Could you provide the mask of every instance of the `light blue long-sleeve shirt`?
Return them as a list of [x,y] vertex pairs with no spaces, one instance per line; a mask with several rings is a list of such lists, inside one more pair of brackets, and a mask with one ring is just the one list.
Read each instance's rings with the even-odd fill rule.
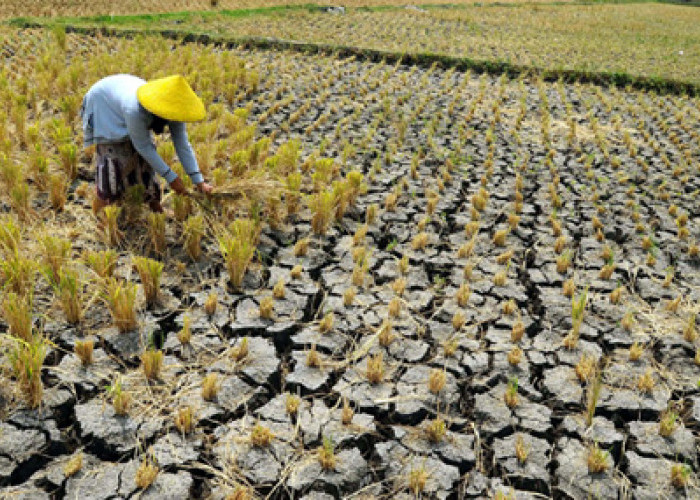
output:
[[[137,88],[146,83],[143,79],[130,75],[120,74],[104,78],[93,85],[84,98],[81,115],[83,121],[84,141],[85,146],[108,143],[121,142],[130,138],[136,151],[170,184],[178,176],[159,155],[152,140],[150,131],[155,115],[146,110],[137,100]],[[185,123],[166,120],[171,135],[176,153],[185,171],[196,185],[204,181],[187,135]]]

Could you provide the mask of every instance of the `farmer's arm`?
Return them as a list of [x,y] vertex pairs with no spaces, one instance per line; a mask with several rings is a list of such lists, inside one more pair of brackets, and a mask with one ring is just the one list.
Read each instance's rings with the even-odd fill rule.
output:
[[151,140],[150,132],[144,121],[139,115],[135,114],[130,114],[125,117],[129,135],[136,151],[148,162],[150,166],[170,184],[177,178],[177,174],[170,168],[160,156]]
[[182,166],[191,179],[194,185],[199,185],[205,181],[199,169],[197,161],[187,135],[185,123],[170,121],[169,127],[176,152]]

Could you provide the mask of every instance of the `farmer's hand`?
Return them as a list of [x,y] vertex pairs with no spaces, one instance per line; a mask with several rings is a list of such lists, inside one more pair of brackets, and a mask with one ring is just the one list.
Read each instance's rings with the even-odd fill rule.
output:
[[178,176],[176,179],[169,184],[171,189],[176,193],[181,195],[185,195],[187,194],[187,190],[184,184],[181,179]]
[[212,193],[213,189],[213,187],[209,184],[207,182],[203,181],[195,186],[196,189],[201,193],[208,195]]

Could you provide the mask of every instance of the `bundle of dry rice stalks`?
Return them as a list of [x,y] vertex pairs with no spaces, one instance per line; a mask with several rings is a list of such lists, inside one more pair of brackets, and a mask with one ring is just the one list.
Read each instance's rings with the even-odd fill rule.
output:
[[207,195],[197,192],[193,192],[189,195],[200,207],[210,214],[215,212],[217,207],[249,212],[251,206],[257,203],[263,202],[273,196],[279,197],[282,193],[282,183],[265,176],[256,176],[247,178],[239,177],[221,186],[217,186],[211,194]]
[[239,201],[247,202],[263,200],[268,198],[272,195],[281,194],[282,184],[275,180],[262,176],[255,176],[257,177],[243,178],[239,177],[232,181],[216,188],[212,194],[212,198],[224,200],[233,203]]

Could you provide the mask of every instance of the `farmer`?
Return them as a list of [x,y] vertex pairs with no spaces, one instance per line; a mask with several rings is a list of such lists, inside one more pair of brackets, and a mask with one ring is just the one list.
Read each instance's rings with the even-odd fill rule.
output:
[[185,123],[199,121],[205,118],[205,109],[203,104],[182,76],[176,75],[147,82],[135,76],[120,74],[104,78],[92,86],[84,98],[81,110],[85,146],[96,145],[96,197],[93,204],[93,210],[96,214],[107,205],[120,199],[129,187],[140,184],[144,186],[145,200],[153,212],[162,212],[161,199],[161,188],[154,171],[166,180],[173,191],[179,194],[188,193],[183,182],[158,154],[150,133],[162,134],[167,124],[178,158],[198,191],[209,194],[213,188],[204,181],[188,138]]

